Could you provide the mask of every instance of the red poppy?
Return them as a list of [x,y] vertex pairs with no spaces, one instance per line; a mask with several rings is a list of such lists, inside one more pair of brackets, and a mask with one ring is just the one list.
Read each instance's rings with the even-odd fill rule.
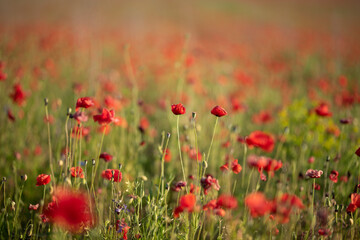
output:
[[237,208],[238,204],[237,199],[234,197],[230,195],[227,195],[223,194],[219,196],[216,203],[217,207],[221,207],[227,209],[233,209]]
[[335,183],[339,182],[338,181],[338,177],[339,173],[337,171],[333,170],[332,170],[329,176],[329,179]]
[[318,230],[319,235],[323,236],[327,236],[331,235],[331,231],[328,229],[322,229],[324,228]]
[[197,150],[193,148],[189,150],[188,153],[190,159],[194,160],[198,160],[200,163],[202,160],[202,155],[201,153],[196,151]]
[[263,193],[259,192],[254,192],[245,197],[245,205],[249,208],[251,216],[254,217],[264,216],[270,212],[271,204],[267,199]]
[[115,114],[114,110],[109,110],[104,108],[102,111],[102,114],[98,115],[94,115],[93,118],[94,122],[98,122],[101,125],[109,124],[110,123],[114,120]]
[[143,132],[149,128],[150,124],[147,118],[146,117],[142,117],[140,120],[139,127],[140,131]]
[[252,118],[253,122],[257,124],[263,124],[270,123],[272,121],[272,117],[270,113],[266,111],[263,111],[257,114],[254,114]]
[[210,200],[208,203],[203,206],[203,210],[206,211],[210,209],[211,209],[211,210],[216,208],[217,206],[217,201],[215,198],[214,200]]
[[221,172],[222,170],[223,172],[228,170],[229,168],[229,164],[227,163],[223,165],[220,167]]
[[308,177],[313,178],[320,178],[323,173],[323,171],[321,170],[316,170],[311,169],[307,170],[305,175]]
[[50,175],[45,174],[42,174],[38,175],[38,176],[36,180],[37,181],[36,186],[48,185],[46,184],[50,183],[51,179]]
[[255,146],[253,147],[258,147],[262,149],[267,152],[272,152],[274,148],[275,143],[274,142],[274,138],[269,134],[265,133],[261,131],[254,131],[246,138],[246,142],[250,147]]
[[16,120],[15,117],[10,109],[8,109],[7,114],[9,120],[13,122]]
[[82,192],[64,189],[57,189],[54,195],[54,201],[50,203],[44,212],[45,217],[49,219],[52,222],[69,231],[73,233],[81,233],[87,228],[93,227],[95,224],[95,218],[92,213],[94,213],[90,206],[90,199],[88,195]]
[[178,192],[182,190],[182,188],[186,186],[187,184],[187,183],[183,181],[180,181],[176,183],[174,187],[172,187],[172,190]]
[[175,218],[179,217],[179,214],[184,211],[192,212],[194,209],[194,208],[196,201],[196,197],[194,194],[190,193],[187,194],[181,197],[179,202],[179,206],[175,208],[174,212],[174,216]]
[[172,112],[176,115],[182,115],[186,113],[186,110],[184,106],[180,103],[179,104],[175,104],[171,105],[171,108]]
[[73,128],[71,135],[73,138],[78,137],[76,138],[84,137],[88,136],[90,132],[90,127],[79,127],[75,126],[77,127]]
[[238,163],[238,159],[237,159],[233,160],[233,161],[231,165],[232,171],[236,174],[240,173],[242,169],[241,165]]
[[0,70],[0,81],[3,81],[7,79],[7,74],[3,72]]
[[227,111],[221,107],[220,106],[216,106],[211,110],[211,114],[216,115],[214,116],[221,117],[227,115]]
[[84,112],[80,111],[76,111],[73,116],[73,117],[78,123],[82,122],[86,122],[88,121],[88,117]]
[[76,177],[84,178],[83,168],[82,170],[82,168],[78,166],[79,167],[72,167],[70,170],[72,178],[73,177],[78,178]]
[[26,95],[22,88],[23,87],[19,84],[15,84],[13,87],[13,93],[10,94],[11,99],[12,97],[13,102],[21,106],[25,103],[26,97]]
[[202,177],[200,183],[204,190],[204,194],[207,195],[210,188],[212,187],[216,190],[219,191],[220,187],[218,180],[210,175],[211,174],[207,174],[206,177]]
[[112,179],[115,182],[121,182],[122,178],[122,172],[121,174],[120,170],[116,169],[107,169],[102,172],[102,176],[103,178],[111,181]]
[[165,150],[165,154],[164,158],[165,162],[170,162],[171,160],[171,153],[169,149],[167,149]]
[[113,156],[105,152],[103,153],[101,153],[99,157],[99,158],[104,159],[105,162],[110,162],[113,158]]
[[318,105],[315,109],[315,111],[318,116],[327,117],[331,117],[332,115],[333,114],[329,111],[329,107],[326,103],[322,103]]
[[88,108],[92,106],[94,106],[95,103],[94,102],[92,98],[88,97],[81,97],[83,98],[78,98],[77,100],[76,107],[76,111],[80,108]]

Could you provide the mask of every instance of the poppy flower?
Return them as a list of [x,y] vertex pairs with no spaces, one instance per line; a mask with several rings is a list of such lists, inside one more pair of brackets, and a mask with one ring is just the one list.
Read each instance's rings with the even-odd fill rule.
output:
[[167,149],[165,150],[165,154],[164,158],[165,162],[170,162],[171,160],[171,153],[169,149]]
[[98,122],[101,125],[109,124],[110,123],[114,120],[115,114],[114,110],[109,110],[104,108],[102,111],[102,113],[98,115],[94,115],[93,118],[94,122]]
[[202,155],[201,153],[196,151],[196,149],[192,148],[188,151],[189,158],[193,160],[198,160],[200,163],[202,160]]
[[95,224],[95,218],[92,213],[94,213],[90,206],[90,199],[88,195],[82,192],[65,189],[57,189],[53,197],[54,201],[47,205],[49,206],[44,210],[45,217],[49,219],[49,221],[54,223],[59,226],[73,233],[81,233],[87,228],[93,227]]
[[182,115],[186,113],[186,110],[184,106],[180,103],[179,104],[175,104],[171,105],[171,109],[173,113],[173,114],[178,115]]
[[238,204],[237,199],[234,197],[230,195],[227,195],[223,194],[219,196],[216,202],[217,207],[221,207],[227,209],[233,209],[237,208]]
[[46,184],[50,183],[51,179],[50,175],[45,174],[42,174],[38,175],[38,176],[36,180],[37,182],[36,181],[36,186],[48,185]]
[[95,105],[95,104],[92,98],[88,97],[81,97],[83,98],[78,98],[77,100],[76,107],[76,111],[80,108],[88,108]]
[[270,210],[271,206],[270,203],[267,199],[263,193],[259,192],[254,192],[245,197],[245,205],[248,209],[249,208],[251,216],[255,218],[256,217],[263,216],[269,213],[271,209]]
[[221,172],[222,170],[223,172],[228,170],[229,168],[229,164],[227,163],[223,165],[220,167]]
[[327,236],[331,235],[331,231],[328,229],[324,229],[322,228],[318,230],[319,235],[323,236]]
[[7,116],[10,121],[14,122],[16,120],[15,117],[10,109],[8,109],[7,112]]
[[184,212],[185,211],[191,212],[195,209],[194,208],[196,201],[196,197],[194,194],[190,193],[188,193],[180,198],[179,205],[174,210],[174,217],[177,218],[179,217],[180,213]]
[[77,178],[77,177],[84,178],[84,176],[83,169],[80,167],[73,167],[70,169],[71,175],[72,177]]
[[121,174],[120,170],[116,169],[107,169],[102,172],[102,176],[103,178],[111,181],[112,179],[115,182],[121,182],[122,178],[122,172]]
[[216,106],[211,110],[211,114],[216,115],[214,116],[221,117],[227,115],[227,111],[221,107],[220,106]]
[[104,159],[105,162],[110,162],[113,158],[113,156],[105,152],[103,153],[101,153],[99,157],[99,158]]
[[232,171],[236,174],[240,173],[242,169],[241,165],[238,163],[238,159],[235,159],[232,163],[231,165]]
[[79,127],[77,126],[73,128],[71,135],[73,138],[78,137],[76,138],[84,137],[88,136],[90,132],[90,127]]
[[88,121],[88,117],[84,112],[80,111],[76,111],[72,116],[78,123],[82,122],[86,122]]
[[289,222],[291,213],[292,213],[294,208],[302,209],[305,207],[300,199],[295,195],[285,193],[278,198],[273,200],[271,206],[271,213],[276,215],[275,216],[275,217],[279,223],[284,224],[288,222]]
[[269,134],[265,133],[261,131],[254,131],[246,138],[246,142],[249,147],[253,147],[252,146],[261,148],[262,149],[267,152],[272,152],[274,148],[275,143],[274,142],[274,138]]
[[178,181],[180,182],[177,182],[173,188],[172,189],[172,190],[177,192],[181,191],[181,189],[187,185],[187,183],[183,181]]
[[0,81],[3,81],[7,79],[7,74],[3,72],[0,70]]
[[259,124],[264,124],[269,123],[273,120],[271,115],[270,113],[266,111],[263,111],[257,114],[253,115],[252,119],[254,123]]
[[200,181],[201,185],[204,190],[204,194],[207,195],[210,188],[212,187],[216,190],[219,191],[220,187],[218,180],[210,175],[211,174],[207,174],[206,177],[202,177]]
[[139,125],[139,129],[142,133],[144,132],[149,128],[150,124],[147,118],[146,117],[142,117],[140,120]]
[[347,208],[346,212],[353,212],[358,208],[360,207],[360,194],[354,193],[352,194],[351,195],[351,202]]
[[20,106],[21,106],[25,103],[26,97],[26,95],[22,88],[23,87],[19,84],[15,84],[13,87],[13,91],[10,95],[10,96],[14,103],[15,103]]
[[339,182],[338,181],[338,177],[339,173],[337,171],[333,170],[332,170],[329,176],[329,179],[335,183]]
[[321,170],[316,170],[311,169],[307,170],[305,175],[308,177],[313,178],[320,178],[323,173],[323,171]]
[[318,116],[325,117],[331,117],[332,115],[333,114],[329,111],[329,107],[326,103],[322,103],[318,105],[315,109],[315,111]]

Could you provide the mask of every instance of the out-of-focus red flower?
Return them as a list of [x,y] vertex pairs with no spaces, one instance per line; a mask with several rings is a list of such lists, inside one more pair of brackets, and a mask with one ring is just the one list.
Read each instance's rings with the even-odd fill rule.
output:
[[258,147],[262,149],[267,152],[272,152],[274,148],[275,143],[274,142],[274,138],[269,134],[265,133],[261,131],[254,131],[246,138],[246,142],[248,145],[250,147],[255,146],[253,147]]
[[128,124],[125,118],[119,117],[115,117],[114,116],[113,121],[116,126],[121,126],[119,127],[125,128],[129,125]]
[[88,108],[94,106],[94,104],[95,104],[93,99],[89,97],[81,97],[83,98],[78,98],[77,100],[76,107],[76,111],[80,108]]
[[7,112],[7,116],[10,121],[14,122],[16,120],[15,117],[10,109],[8,109]]
[[82,122],[86,122],[88,121],[88,117],[84,112],[80,111],[76,111],[72,116],[78,123]]
[[307,170],[305,175],[308,177],[313,178],[320,178],[323,173],[323,171],[321,170],[316,170],[311,169]]
[[203,206],[203,210],[206,211],[210,209],[211,209],[211,210],[216,208],[217,206],[217,201],[215,198],[214,200],[210,200],[208,203]]
[[179,214],[184,211],[192,212],[194,209],[196,202],[196,197],[194,194],[190,193],[187,194],[181,197],[179,202],[179,206],[175,208],[174,212],[174,216],[175,218],[179,217]]
[[351,195],[351,202],[347,208],[346,212],[355,212],[356,209],[360,207],[360,194],[354,193],[352,194]]
[[150,124],[147,118],[146,117],[142,117],[140,120],[139,127],[140,131],[143,132],[147,130],[149,128]]
[[84,178],[84,176],[83,169],[81,167],[77,166],[78,167],[71,167],[70,172],[71,172],[71,176],[75,178],[80,177],[80,178]]
[[52,115],[48,115],[48,117],[44,116],[44,123],[46,123],[53,124],[54,122],[54,117]]
[[0,81],[5,81],[7,78],[7,74],[1,71],[3,70],[0,70],[0,71]]
[[51,179],[50,175],[45,174],[42,174],[38,175],[38,176],[36,180],[37,181],[36,186],[48,185],[46,184],[50,183]]
[[238,163],[238,159],[235,159],[231,164],[232,171],[236,174],[240,173],[242,169],[241,165]]
[[196,151],[197,150],[193,148],[189,150],[188,153],[190,159],[200,161],[198,162],[202,161],[202,155],[201,153]]
[[110,162],[113,158],[113,156],[105,152],[103,153],[101,153],[99,157],[99,158],[104,159],[105,162]]
[[228,170],[229,169],[229,165],[230,164],[226,163],[220,167],[220,170],[223,171],[223,172]]
[[26,100],[26,95],[22,88],[22,86],[18,83],[13,86],[13,91],[10,95],[10,96],[14,103],[15,103],[20,106],[23,106]]
[[116,99],[110,96],[106,96],[104,100],[104,102],[107,108],[118,110],[120,110],[122,108],[122,104],[120,100],[118,99]]
[[308,163],[311,163],[309,164],[314,163],[315,159],[316,158],[312,156],[308,159]]
[[220,186],[217,179],[213,177],[209,174],[205,176],[207,177],[202,177],[200,182],[202,187],[204,190],[204,194],[207,195],[210,188],[212,187],[219,192]]
[[257,124],[263,124],[270,123],[273,119],[270,113],[266,111],[263,111],[257,114],[254,114],[252,118],[253,122]]
[[173,113],[173,114],[178,115],[182,115],[186,113],[186,110],[184,106],[180,103],[179,104],[175,104],[171,105],[171,109]]
[[53,200],[44,211],[44,215],[52,222],[65,229],[73,233],[79,233],[83,232],[87,228],[92,228],[95,224],[95,218],[93,214],[93,211],[90,206],[90,199],[88,195],[84,193],[67,189],[61,189],[56,190],[54,195]]
[[93,118],[94,122],[98,122],[101,125],[109,124],[114,120],[115,114],[114,110],[109,110],[104,108],[102,111],[102,114],[96,115],[93,116]]
[[116,169],[107,169],[102,172],[102,176],[103,178],[111,181],[112,179],[115,182],[121,182],[122,178],[122,172],[121,174],[120,170]]
[[332,115],[332,114],[329,109],[329,106],[325,103],[320,103],[315,109],[315,111],[318,116],[327,117],[331,117]]
[[271,209],[271,205],[263,193],[259,192],[254,192],[245,197],[245,205],[249,208],[251,216],[254,217],[258,217],[263,216],[269,213]]
[[338,175],[339,175],[338,171],[332,170],[329,176],[329,179],[335,183],[339,182],[338,181]]
[[211,114],[216,115],[214,116],[221,117],[227,115],[227,114],[226,110],[219,106],[215,106],[211,111]]
[[165,154],[164,158],[165,162],[170,162],[171,160],[171,153],[169,149],[167,149],[165,150]]
[[88,136],[90,132],[90,128],[88,127],[81,127],[75,126],[77,127],[73,128],[71,135],[73,138],[78,137],[76,138],[84,137]]
[[280,198],[273,200],[271,208],[271,213],[276,215],[275,216],[275,217],[279,223],[285,224],[285,223],[289,222],[291,213],[294,208],[302,209],[305,207],[300,199],[295,195],[284,193]]
[[37,156],[41,155],[42,153],[42,149],[40,145],[37,145],[34,150],[34,155]]
[[331,231],[328,229],[324,229],[322,228],[318,230],[319,235],[323,236],[327,236],[331,235]]
[[216,203],[217,207],[221,207],[227,209],[233,209],[237,208],[238,204],[237,199],[234,197],[230,195],[227,195],[223,194],[219,196]]

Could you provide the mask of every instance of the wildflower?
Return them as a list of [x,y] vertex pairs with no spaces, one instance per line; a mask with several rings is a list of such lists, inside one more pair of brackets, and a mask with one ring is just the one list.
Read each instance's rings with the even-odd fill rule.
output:
[[7,112],[7,116],[10,121],[14,122],[16,120],[15,117],[10,109],[8,109]]
[[230,195],[225,195],[223,194],[219,196],[216,202],[216,206],[219,207],[221,207],[227,209],[233,209],[237,208],[238,203],[236,198]]
[[71,176],[75,178],[77,177],[84,178],[84,176],[83,169],[80,167],[73,167],[70,169],[71,175]]
[[216,115],[214,116],[221,117],[227,115],[227,114],[226,110],[219,106],[215,106],[211,111],[211,114]]
[[197,150],[193,148],[189,150],[188,153],[190,159],[194,160],[198,160],[200,163],[202,160],[202,154],[200,152],[196,151]]
[[76,111],[72,116],[78,123],[82,122],[86,122],[88,121],[88,117],[84,112],[80,111]]
[[116,169],[107,169],[102,172],[102,176],[103,178],[111,181],[112,179],[115,182],[121,182],[122,178],[122,172],[121,174],[120,170]]
[[238,159],[235,159],[232,163],[231,165],[232,171],[236,174],[240,173],[242,169],[241,165],[238,163]]
[[209,173],[206,177],[202,177],[200,183],[204,190],[204,194],[206,195],[208,194],[208,190],[212,187],[219,192],[220,186],[217,179],[212,177]]
[[272,117],[270,113],[266,111],[263,111],[255,115],[253,115],[252,119],[254,123],[259,124],[263,124],[270,123],[272,121]]
[[81,192],[65,189],[57,189],[54,195],[53,200],[44,211],[44,216],[52,222],[69,231],[73,233],[79,233],[83,232],[86,228],[93,227],[95,223],[95,218],[92,213],[93,212],[89,205],[90,201],[89,196],[86,194]]
[[12,97],[13,102],[20,106],[21,106],[25,103],[26,97],[26,95],[22,88],[23,87],[19,84],[15,84],[13,87],[13,91],[10,95],[11,99]]
[[150,124],[147,118],[143,117],[140,119],[139,128],[139,129],[142,133],[146,131],[144,130],[147,130],[148,129]]
[[78,137],[76,138],[84,137],[88,136],[90,132],[90,127],[81,127],[75,126],[77,127],[74,127],[71,134],[72,138]]
[[99,158],[104,159],[105,162],[110,162],[113,158],[113,156],[105,152],[103,153],[101,153],[99,157]]
[[315,109],[315,111],[318,116],[325,117],[331,117],[332,115],[332,114],[329,110],[329,106],[325,103],[320,103]]
[[182,115],[186,113],[186,110],[184,106],[180,103],[179,104],[175,104],[171,105],[171,108],[172,112],[176,115]]
[[323,173],[323,171],[321,170],[316,170],[311,169],[307,170],[305,175],[308,177],[313,178],[320,178]]
[[360,157],[360,147],[356,150],[355,154]]
[[312,156],[308,159],[308,163],[311,163],[309,164],[314,163],[315,159],[316,158]]
[[94,122],[98,122],[101,125],[109,124],[110,123],[114,120],[115,114],[114,110],[109,110],[104,108],[102,111],[102,114],[96,115],[93,116],[93,118]]
[[122,219],[120,223],[120,220],[117,220],[116,226],[117,230],[118,233],[122,233],[123,235],[122,239],[123,238],[125,240],[129,239],[128,238],[127,234],[130,228],[125,222],[125,219]]
[[188,184],[187,183],[183,181],[179,181],[179,183],[178,181],[172,189],[174,191],[178,192],[184,187]]
[[338,179],[338,177],[339,173],[337,171],[333,170],[332,170],[329,176],[329,179],[335,183],[337,183]]
[[263,193],[259,192],[254,192],[245,197],[245,205],[249,208],[251,216],[254,217],[264,216],[270,212],[270,207],[271,207],[270,203],[267,199]]
[[195,209],[194,208],[196,201],[196,197],[194,194],[190,193],[181,197],[179,202],[179,206],[174,209],[174,216],[175,218],[179,217],[179,214],[185,211],[191,212]]
[[78,98],[77,100],[76,107],[76,111],[80,108],[88,108],[95,105],[95,104],[92,98],[88,97],[81,97],[83,98]]
[[42,174],[38,175],[38,176],[36,180],[37,181],[36,186],[47,185],[51,180],[51,179],[50,175],[45,174]]
[[319,235],[323,236],[327,236],[331,235],[331,231],[328,229],[324,229],[322,228],[318,230]]
[[351,202],[347,208],[346,211],[349,212],[355,212],[356,209],[360,207],[360,194],[354,193],[352,194],[351,195]]
[[227,163],[223,165],[220,167],[221,172],[222,170],[223,172],[228,170],[229,168],[229,164]]
[[250,147],[255,146],[253,147],[258,147],[262,149],[267,152],[272,152],[274,148],[274,138],[270,135],[266,133],[259,131],[254,131],[246,138],[246,142]]
[[171,153],[169,149],[167,149],[165,150],[165,154],[164,158],[165,162],[170,162],[171,160]]

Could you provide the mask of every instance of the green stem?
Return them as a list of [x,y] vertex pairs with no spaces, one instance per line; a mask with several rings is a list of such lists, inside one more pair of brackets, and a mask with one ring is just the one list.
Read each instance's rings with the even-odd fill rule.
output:
[[215,125],[214,126],[213,133],[211,141],[207,155],[207,163],[209,163],[209,158],[211,151],[211,150],[213,143],[216,131],[217,123],[218,125],[218,119],[220,118],[216,117]]
[[[186,181],[186,176],[185,172],[184,167],[182,156],[182,154],[180,142],[180,138],[179,123],[179,119],[180,115],[177,115],[177,130],[178,146],[180,159],[181,165],[183,175],[183,179],[185,183]],[[188,189],[186,185],[186,187],[186,192]]]

